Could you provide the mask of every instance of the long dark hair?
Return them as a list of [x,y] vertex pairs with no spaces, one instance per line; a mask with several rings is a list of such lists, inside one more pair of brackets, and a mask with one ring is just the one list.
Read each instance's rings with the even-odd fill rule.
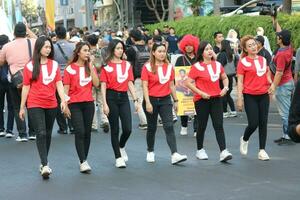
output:
[[46,41],[49,41],[51,46],[51,51],[49,55],[46,57],[49,59],[53,59],[54,55],[54,49],[53,44],[50,38],[49,38],[45,36],[40,36],[36,41],[35,43],[32,60],[33,64],[32,80],[37,80],[39,76],[40,72],[41,58],[41,50],[45,44]]
[[125,45],[122,41],[117,39],[114,39],[110,41],[107,48],[107,56],[105,60],[106,64],[112,60],[114,56],[114,52],[116,47],[119,43],[121,43],[123,47],[123,54],[125,51]]
[[[204,61],[203,54],[204,51],[207,45],[210,44],[208,41],[201,41],[197,52],[197,61],[201,62]],[[212,59],[213,61],[213,58]]]
[[221,52],[225,52],[226,54],[227,60],[228,62],[232,62],[233,58],[233,51],[230,45],[230,41],[226,40],[223,40],[221,43]]
[[[79,57],[78,55],[81,50],[85,45],[89,47],[90,50],[90,46],[88,42],[82,42],[82,41],[77,43],[74,52],[73,50],[73,55],[71,60],[69,61],[68,65],[72,63],[74,63],[78,61]],[[90,62],[90,58],[84,62],[84,65],[86,74],[90,76],[90,67],[89,69]]]

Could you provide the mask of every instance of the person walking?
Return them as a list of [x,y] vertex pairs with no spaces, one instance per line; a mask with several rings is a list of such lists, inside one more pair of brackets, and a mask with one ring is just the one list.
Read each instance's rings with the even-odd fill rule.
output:
[[64,90],[59,70],[60,70],[57,62],[53,60],[54,53],[51,39],[44,36],[42,36],[37,39],[34,47],[33,58],[24,68],[24,75],[20,108],[19,116],[21,120],[25,120],[25,109],[27,106],[28,115],[31,121],[36,134],[36,142],[41,162],[40,169],[40,173],[44,179],[48,179],[52,172],[48,162],[48,157],[51,141],[51,136],[57,110],[57,106],[56,91],[57,91],[61,100],[61,108],[64,112],[66,105],[64,98]]
[[240,139],[240,153],[247,156],[249,139],[254,132],[259,126],[259,148],[258,159],[265,161],[270,159],[268,155],[265,150],[267,135],[267,129],[269,106],[269,96],[268,91],[272,82],[270,73],[269,69],[267,65],[267,60],[263,57],[258,55],[258,51],[257,44],[253,36],[247,35],[241,39],[242,54],[241,59],[238,64],[237,70],[238,78],[238,96],[237,105],[239,110],[241,111],[244,103],[244,105],[247,117],[248,123],[243,135]]
[[177,153],[177,147],[175,135],[174,130],[172,109],[173,107],[172,100],[173,98],[174,106],[175,110],[177,110],[178,102],[175,89],[174,81],[175,77],[174,73],[174,69],[172,65],[168,63],[167,56],[167,48],[164,43],[158,42],[154,42],[150,55],[150,61],[145,64],[142,69],[141,77],[143,89],[144,98],[143,103],[143,108],[145,112],[148,126],[146,138],[147,140],[147,150],[148,150],[146,158],[147,162],[151,163],[155,162],[154,146],[155,140],[155,135],[157,128],[157,119],[159,114],[162,120],[163,127],[166,135],[167,142],[171,151],[171,162],[173,165],[187,160],[187,156]]
[[[136,95],[135,90],[133,83],[134,78],[133,74],[132,67],[129,62],[121,59],[125,50],[125,46],[123,42],[117,39],[113,39],[108,46],[107,52],[108,54],[106,62],[107,64],[103,68],[100,76],[101,86],[101,90],[103,98],[103,108],[104,114],[108,116],[109,121],[111,129],[111,141],[115,156],[116,161],[115,166],[118,168],[125,168],[128,160],[128,156],[125,150],[125,145],[129,138],[132,131],[132,121],[130,105],[128,96],[127,92],[130,92],[134,102],[136,111],[140,110],[139,109],[139,100]],[[119,119],[121,120],[122,132],[120,139],[119,138]]]
[[[212,45],[205,41],[201,41],[198,50],[198,62],[192,65],[189,75],[186,81],[186,86],[194,92],[194,96],[195,108],[197,115],[198,124],[197,133],[196,140],[197,138],[197,148],[196,157],[201,160],[207,160],[208,157],[204,148],[203,149],[204,136],[209,116],[211,117],[216,136],[220,151],[220,161],[225,162],[232,159],[232,155],[226,148],[225,136],[224,132],[223,123],[223,116],[222,97],[224,97],[229,90],[228,85],[228,79],[224,70],[224,69],[220,63],[214,60],[213,56],[214,54]],[[224,87],[221,91],[219,81],[222,80]]]
[[80,164],[80,172],[85,173],[89,173],[91,170],[91,168],[87,161],[89,151],[91,136],[91,131],[93,118],[95,109],[94,106],[94,100],[92,94],[92,86],[99,87],[99,80],[97,76],[97,72],[91,63],[90,56],[90,45],[86,42],[77,42],[71,61],[64,71],[64,76],[63,80],[65,93],[69,96],[68,105],[65,111],[66,116],[71,119],[71,122],[74,129],[75,139],[75,145],[77,153],[79,158]]

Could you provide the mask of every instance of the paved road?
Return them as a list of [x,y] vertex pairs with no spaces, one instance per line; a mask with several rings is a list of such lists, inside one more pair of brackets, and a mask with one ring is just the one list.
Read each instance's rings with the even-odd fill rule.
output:
[[[270,115],[269,126],[269,134],[267,144],[267,150],[272,160],[265,162],[257,160],[258,146],[258,138],[256,132],[250,140],[249,153],[248,158],[242,158],[239,153],[239,139],[245,127],[246,119],[244,115],[231,119],[226,119],[224,123],[228,148],[233,153],[234,159],[228,164],[218,163],[219,154],[213,130],[210,123],[208,127],[205,140],[205,147],[210,159],[206,161],[200,161],[195,158],[196,142],[189,126],[189,136],[179,136],[180,127],[178,121],[175,126],[179,151],[188,154],[188,161],[178,166],[171,166],[170,161],[170,155],[162,129],[158,128],[156,144],[156,164],[149,164],[145,161],[146,151],[145,132],[135,128],[126,148],[129,158],[127,169],[118,169],[114,167],[114,159],[109,134],[100,133],[93,133],[89,158],[89,162],[93,169],[90,175],[80,174],[77,157],[75,150],[73,135],[58,135],[54,130],[49,160],[54,173],[48,181],[43,181],[38,172],[39,159],[34,142],[18,143],[12,139],[0,138],[0,200],[25,200],[40,199],[44,200],[63,199],[81,200],[90,199],[110,199],[115,200],[120,199],[141,200],[166,199],[179,200],[183,199],[220,200],[275,200],[279,199],[292,200],[299,199],[300,193],[300,175],[299,171],[300,163],[300,150],[299,145],[287,146],[278,146],[271,141],[281,135],[280,120],[278,114],[272,111]],[[137,127],[137,116],[134,116],[133,126]]]

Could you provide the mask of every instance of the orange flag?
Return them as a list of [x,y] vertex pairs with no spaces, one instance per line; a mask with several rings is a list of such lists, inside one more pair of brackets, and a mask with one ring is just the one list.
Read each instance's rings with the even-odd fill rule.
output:
[[47,23],[48,28],[52,31],[56,30],[55,29],[55,14],[54,16],[55,12],[55,0],[46,0],[45,12]]

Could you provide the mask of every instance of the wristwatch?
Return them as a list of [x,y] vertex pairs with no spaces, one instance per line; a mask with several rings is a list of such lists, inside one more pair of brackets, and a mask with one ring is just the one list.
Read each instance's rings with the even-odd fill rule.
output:
[[229,91],[229,87],[225,86],[224,89],[227,91]]

